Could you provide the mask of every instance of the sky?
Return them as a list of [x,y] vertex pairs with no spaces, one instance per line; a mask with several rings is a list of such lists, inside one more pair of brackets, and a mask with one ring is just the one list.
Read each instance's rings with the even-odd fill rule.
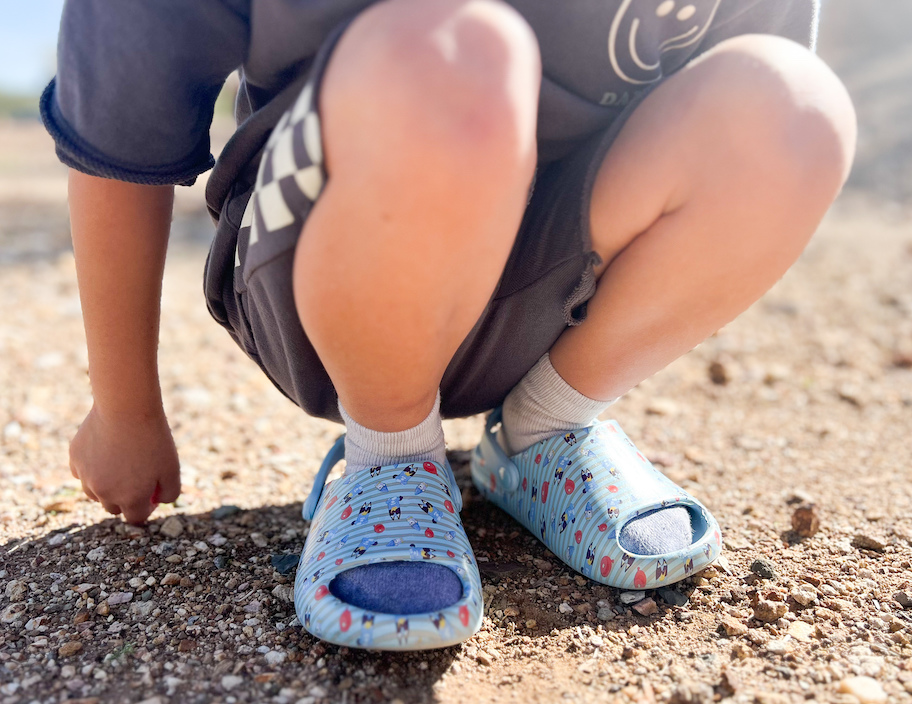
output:
[[4,18],[0,24],[0,93],[31,95],[38,94],[55,73],[55,57],[57,33],[64,0],[0,0],[0,17]]

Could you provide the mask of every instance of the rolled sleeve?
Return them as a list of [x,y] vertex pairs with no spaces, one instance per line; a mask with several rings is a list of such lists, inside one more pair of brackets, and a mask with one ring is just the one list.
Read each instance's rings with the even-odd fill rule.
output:
[[197,176],[212,167],[215,161],[210,153],[209,132],[216,98],[228,74],[244,61],[249,35],[246,0],[74,0],[65,4],[58,46],[58,74],[42,94],[40,105],[43,122],[55,141],[58,156],[66,165],[92,175],[150,185],[192,184]]

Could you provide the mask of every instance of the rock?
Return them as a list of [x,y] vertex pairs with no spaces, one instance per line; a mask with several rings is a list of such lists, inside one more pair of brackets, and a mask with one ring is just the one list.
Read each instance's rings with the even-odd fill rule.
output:
[[714,701],[714,690],[709,684],[690,680],[686,680],[679,684],[677,688],[673,691],[669,700],[669,704],[712,704]]
[[222,688],[226,691],[230,691],[242,683],[243,679],[242,677],[235,675],[226,675],[221,678],[221,684]]
[[243,608],[244,612],[249,613],[258,613],[261,609],[261,602],[254,600],[247,604]]
[[771,654],[785,654],[791,650],[791,644],[788,639],[772,639],[766,645],[766,651]]
[[746,634],[748,630],[748,628],[745,624],[730,616],[723,616],[720,620],[720,626],[728,636],[740,636]]
[[803,538],[809,538],[815,535],[819,531],[820,525],[819,513],[814,503],[806,503],[799,506],[794,510],[791,520],[793,531]]
[[605,606],[598,609],[597,616],[598,620],[603,621],[609,621],[613,620],[616,616],[613,610],[609,607]]
[[219,533],[215,533],[207,538],[207,542],[211,545],[215,547],[220,547],[224,546],[227,542],[227,538]]
[[156,606],[155,602],[151,600],[148,601],[143,601],[135,602],[130,605],[130,612],[142,618],[148,618]]
[[215,557],[213,561],[213,565],[218,569],[223,569],[227,567],[228,563],[228,559],[225,555],[220,555]]
[[171,586],[178,585],[181,580],[181,575],[177,573],[169,572],[164,577],[160,583],[164,586]]
[[748,645],[740,641],[736,641],[732,647],[732,655],[738,659],[742,660],[747,659],[753,656],[753,652]]
[[221,520],[237,514],[242,510],[238,507],[233,505],[224,505],[212,510],[211,517],[216,520]]
[[281,602],[288,603],[293,603],[293,587],[282,585],[276,585],[272,591],[272,595]]
[[259,548],[265,548],[268,544],[268,540],[262,534],[257,532],[252,532],[254,533],[250,533],[249,538],[254,545]]
[[750,571],[763,579],[768,579],[772,580],[777,578],[777,573],[774,562],[766,558],[757,558],[750,566]]
[[476,655],[476,660],[481,664],[487,666],[491,666],[493,663],[493,659],[485,650],[480,650]]
[[862,676],[856,676],[843,679],[839,683],[838,692],[853,695],[863,704],[874,704],[888,701],[887,695],[883,689],[879,682],[870,677]]
[[105,549],[99,546],[88,551],[86,555],[85,559],[90,562],[96,562],[100,561],[104,558],[105,554]]
[[110,613],[110,608],[107,601],[103,601],[97,605],[95,609],[95,614],[102,616],[108,616]]
[[853,538],[851,542],[852,546],[856,548],[869,550],[879,552],[883,552],[886,547],[886,543],[881,539],[865,533],[858,533]]
[[10,603],[0,614],[0,623],[11,624],[22,619],[26,608],[26,605],[22,603]]
[[817,595],[815,591],[809,588],[800,586],[790,591],[789,597],[802,606],[807,606],[816,600]]
[[787,605],[783,602],[775,602],[767,600],[761,600],[753,607],[754,617],[758,620],[767,623],[772,623],[783,617],[788,611]]
[[271,565],[279,574],[284,575],[291,573],[296,567],[299,561],[299,556],[295,554],[273,554],[270,558]]
[[271,666],[277,666],[284,662],[287,658],[287,652],[271,650],[269,652],[265,653],[264,658],[267,664]]
[[795,639],[804,642],[810,641],[815,629],[812,625],[804,621],[793,621],[789,627],[788,634]]
[[679,411],[679,407],[677,403],[671,399],[659,397],[652,400],[646,408],[646,413],[651,415],[666,416],[671,416],[676,415]]
[[622,591],[619,598],[622,604],[628,605],[643,600],[645,597],[645,591]]
[[561,602],[558,606],[558,611],[563,614],[568,614],[573,613],[573,609],[569,604],[565,602]]
[[118,605],[130,602],[133,598],[133,592],[115,592],[106,599],[109,606]]
[[178,647],[178,651],[182,653],[189,652],[193,650],[197,647],[196,641],[188,639],[181,639]]
[[534,619],[528,619],[525,623],[526,628],[530,629],[534,629],[537,625],[537,621]]
[[733,570],[729,561],[725,555],[720,554],[715,560],[714,565],[721,569],[725,574],[729,575],[733,575]]
[[7,583],[5,593],[12,603],[23,600],[27,592],[27,584],[21,580],[12,580]]
[[730,380],[730,375],[728,370],[724,364],[719,361],[713,361],[708,368],[708,375],[712,383],[718,385],[726,385]]
[[669,587],[661,587],[656,590],[657,595],[667,604],[675,606],[685,606],[689,601],[689,597],[685,594]]
[[801,489],[790,489],[785,492],[785,502],[790,505],[801,504],[813,504],[813,497],[807,492]]
[[644,616],[649,616],[658,612],[658,607],[653,598],[646,598],[632,605],[631,609]]
[[162,524],[160,528],[160,533],[165,536],[172,539],[176,538],[182,534],[184,530],[183,522],[176,516],[169,516]]
[[908,609],[912,608],[912,597],[909,593],[903,592],[898,592],[893,595],[894,600],[900,604],[904,609]]
[[70,657],[82,650],[83,646],[81,642],[77,641],[68,641],[58,648],[58,654],[60,658]]

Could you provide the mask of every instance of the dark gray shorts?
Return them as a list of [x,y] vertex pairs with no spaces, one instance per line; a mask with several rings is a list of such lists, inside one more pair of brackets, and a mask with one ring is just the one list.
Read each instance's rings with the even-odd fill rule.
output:
[[[210,312],[286,396],[312,416],[339,421],[335,389],[299,322],[293,297],[292,270],[295,246],[304,223],[326,179],[315,96],[341,27],[326,43],[303,79],[304,88],[280,118],[258,162],[252,165],[246,178],[237,179],[221,212],[206,268],[205,289]],[[493,409],[568,327],[580,324],[586,316],[586,304],[595,292],[594,266],[600,260],[590,247],[588,216],[590,196],[599,165],[635,104],[631,104],[607,131],[596,134],[560,161],[539,165],[513,249],[492,298],[451,361],[441,382],[442,412],[445,417],[463,417]]]

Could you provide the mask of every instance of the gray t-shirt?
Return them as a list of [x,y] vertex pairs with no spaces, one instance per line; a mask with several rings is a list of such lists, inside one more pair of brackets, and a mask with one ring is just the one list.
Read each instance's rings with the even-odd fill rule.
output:
[[[209,207],[216,216],[235,179],[255,166],[269,133],[292,100],[319,49],[372,0],[68,0],[64,8],[58,50],[58,74],[42,95],[41,113],[63,163],[89,174],[145,184],[190,184],[215,163],[210,153],[209,132],[215,100],[228,74],[239,68],[241,84],[236,107],[239,130],[221,156],[215,184],[210,183]],[[538,125],[539,161],[559,159],[585,138],[608,127],[635,94],[681,67],[690,59],[727,38],[749,32],[783,35],[813,48],[820,0],[508,0],[529,22],[537,34],[542,54],[543,76]]]

